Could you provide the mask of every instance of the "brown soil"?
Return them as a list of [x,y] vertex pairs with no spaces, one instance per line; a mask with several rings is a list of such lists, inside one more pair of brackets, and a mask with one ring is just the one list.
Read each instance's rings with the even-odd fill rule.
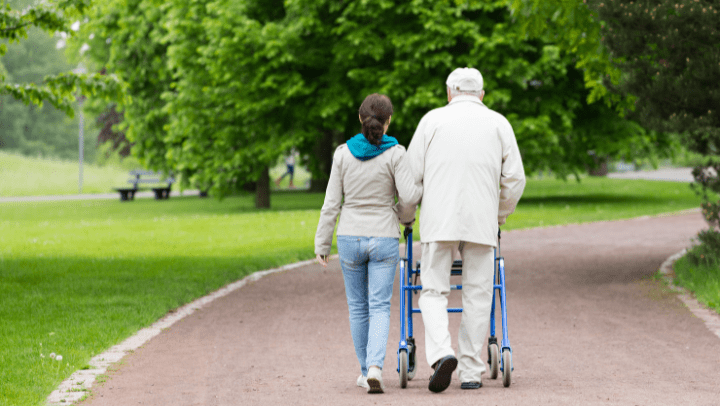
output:
[[[351,340],[343,283],[337,259],[326,270],[316,265],[268,276],[218,300],[181,321],[126,358],[105,383],[98,385],[84,405],[337,405],[375,404],[392,405],[461,404],[475,402],[490,405],[720,405],[720,341],[653,275],[667,257],[688,246],[691,238],[705,226],[699,213],[508,232],[503,235],[502,255],[506,258],[510,337],[515,367],[510,389],[484,375],[484,388],[465,392],[455,377],[449,390],[435,395],[426,389],[430,370],[424,359],[424,337],[421,316],[415,317],[419,367],[417,377],[401,390],[396,370],[399,333],[398,296],[394,294],[391,328],[384,371],[386,394],[370,395],[354,385],[359,371]],[[451,315],[451,331],[455,340],[460,318]],[[451,294],[451,305],[459,305],[459,293]]]

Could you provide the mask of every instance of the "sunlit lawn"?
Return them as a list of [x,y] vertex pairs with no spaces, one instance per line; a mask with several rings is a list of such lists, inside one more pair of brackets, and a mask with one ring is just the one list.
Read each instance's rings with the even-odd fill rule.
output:
[[[56,385],[76,370],[84,367],[90,358],[158,319],[168,311],[255,271],[313,257],[313,239],[324,195],[301,192],[280,192],[272,195],[272,210],[253,209],[254,196],[231,197],[221,201],[188,197],[160,201],[141,199],[124,203],[114,200],[77,201],[0,204],[0,366],[0,405],[40,405]],[[686,184],[589,178],[582,181],[533,180],[529,182],[524,198],[505,228],[510,229],[632,217],[698,207],[699,201]],[[51,352],[63,355],[62,363],[48,359]]]
[[[0,151],[0,197],[77,194],[79,190],[78,186],[79,178],[79,163],[69,161],[32,158]],[[83,168],[83,193],[108,193],[113,192],[113,187],[122,187],[127,185],[128,175],[127,171],[116,167],[100,167],[86,163]]]
[[[0,197],[66,195],[79,193],[79,163],[75,161],[28,157],[0,150]],[[128,180],[128,170],[113,165],[99,166],[86,162],[83,166],[83,182],[82,193],[90,194],[103,193],[113,193],[115,187],[129,187]],[[310,174],[302,166],[295,166],[294,185],[296,189],[305,189],[309,186]],[[270,176],[273,181],[285,173],[286,167],[283,160],[279,159],[277,163],[270,171]],[[272,184],[272,189],[281,190],[289,189],[289,177],[285,177],[279,185]],[[179,190],[178,186],[174,186],[173,190]]]

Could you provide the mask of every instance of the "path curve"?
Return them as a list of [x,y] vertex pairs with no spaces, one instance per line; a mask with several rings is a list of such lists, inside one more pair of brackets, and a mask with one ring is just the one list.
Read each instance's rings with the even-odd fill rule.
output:
[[[705,226],[700,213],[507,232],[503,234],[503,255],[506,259],[510,334],[515,364],[512,387],[503,389],[501,381],[484,378],[484,387],[477,391],[461,391],[457,379],[443,394],[433,395],[426,389],[430,368],[421,360],[417,377],[404,389],[399,388],[395,357],[399,332],[397,293],[393,299],[391,328],[384,373],[386,394],[370,397],[354,384],[358,369],[350,337],[343,283],[336,259],[327,270],[313,265],[265,277],[215,301],[167,329],[125,359],[105,383],[95,387],[85,405],[353,405],[371,401],[390,405],[463,404],[470,401],[486,404],[519,405],[581,404],[586,405],[718,405],[720,397],[720,340],[677,298],[677,294],[652,277],[666,258],[688,245],[692,237]],[[420,355],[424,349],[422,318],[415,318]],[[455,347],[460,317],[450,316]],[[459,305],[459,295],[452,294],[451,305]]]

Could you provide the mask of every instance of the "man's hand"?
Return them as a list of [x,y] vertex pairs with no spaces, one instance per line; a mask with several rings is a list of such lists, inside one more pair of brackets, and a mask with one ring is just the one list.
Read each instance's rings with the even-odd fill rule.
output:
[[324,267],[327,267],[329,259],[329,256],[325,256],[318,254],[316,256],[317,261]]

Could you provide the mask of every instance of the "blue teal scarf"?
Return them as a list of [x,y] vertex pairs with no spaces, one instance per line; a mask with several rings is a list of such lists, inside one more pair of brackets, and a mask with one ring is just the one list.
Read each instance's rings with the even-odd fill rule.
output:
[[384,152],[398,143],[398,141],[393,137],[387,135],[383,135],[379,146],[375,146],[368,141],[362,133],[356,135],[346,142],[351,153],[358,159],[362,161],[369,160],[380,155]]

